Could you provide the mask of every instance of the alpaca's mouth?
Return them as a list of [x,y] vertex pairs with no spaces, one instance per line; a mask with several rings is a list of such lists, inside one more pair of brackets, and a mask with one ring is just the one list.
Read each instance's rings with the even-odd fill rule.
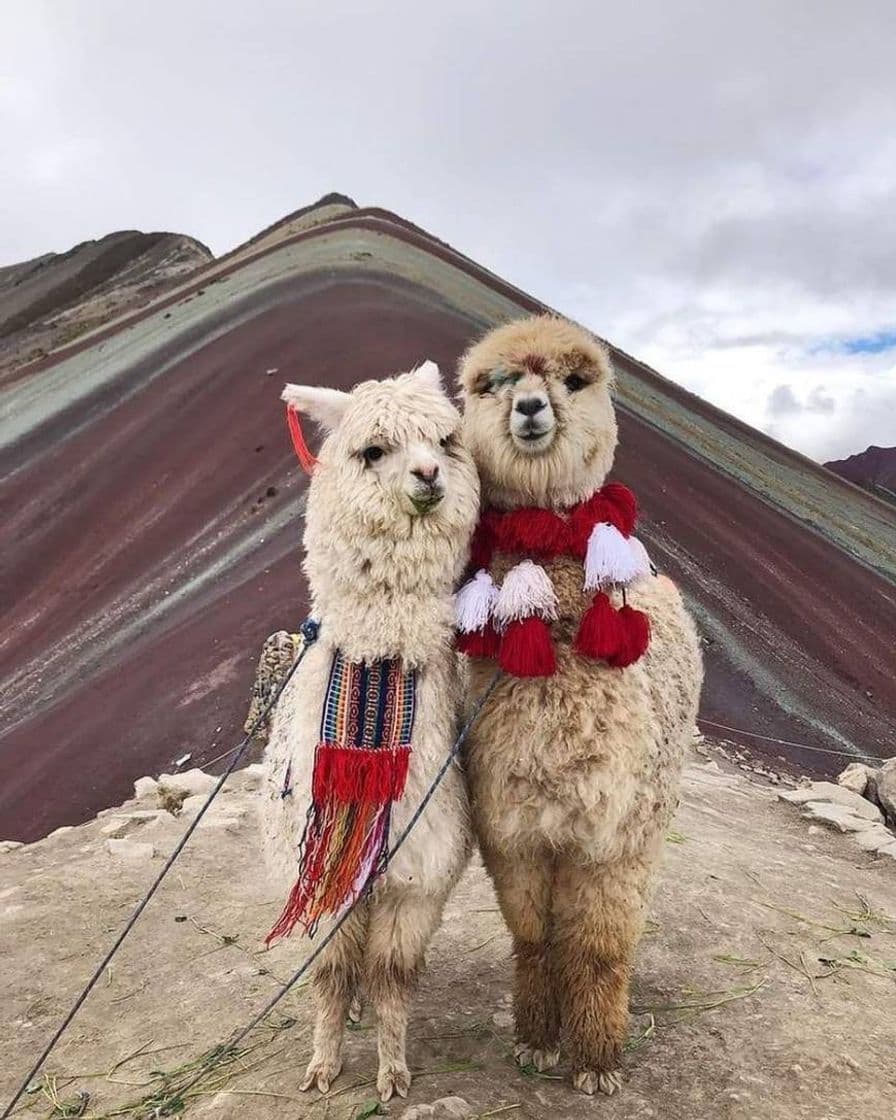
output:
[[410,501],[416,513],[422,515],[429,513],[441,503],[444,497],[444,491],[441,489],[430,489],[410,495]]
[[555,429],[553,424],[546,427],[530,423],[517,430],[511,430],[512,439],[517,448],[527,454],[537,453],[547,448],[553,440]]

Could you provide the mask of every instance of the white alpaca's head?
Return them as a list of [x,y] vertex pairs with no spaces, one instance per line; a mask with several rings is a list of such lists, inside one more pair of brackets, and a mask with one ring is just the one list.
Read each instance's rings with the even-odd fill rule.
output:
[[339,501],[339,517],[347,517],[376,535],[383,532],[407,536],[414,521],[442,524],[469,518],[471,460],[460,439],[460,416],[442,390],[438,366],[429,360],[413,371],[382,381],[365,381],[349,393],[327,388],[287,385],[281,398],[322,427],[326,433],[314,479]]
[[443,392],[435,363],[427,362],[415,370],[381,381],[365,381],[349,392],[288,384],[282,398],[326,432],[310,482],[305,525],[306,569],[316,607],[329,619],[352,615],[356,629],[362,616],[368,619],[367,632],[376,631],[365,650],[393,648],[390,630],[412,596],[422,600],[449,593],[466,560],[469,542],[478,515],[479,477],[462,439],[460,414]]
[[617,440],[617,428],[611,396],[612,370],[606,348],[577,326],[554,316],[537,316],[509,323],[492,331],[468,350],[461,360],[460,376],[463,392],[465,438],[479,470],[487,500],[509,508],[532,503],[554,507],[570,505],[600,488],[612,466]]

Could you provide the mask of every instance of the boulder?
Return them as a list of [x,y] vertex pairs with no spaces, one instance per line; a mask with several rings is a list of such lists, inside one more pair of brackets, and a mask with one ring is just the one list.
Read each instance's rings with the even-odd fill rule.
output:
[[218,779],[211,775],[205,773],[200,769],[194,768],[178,774],[163,774],[159,776],[158,784],[163,785],[170,789],[174,789],[183,791],[190,795],[202,794],[207,795],[214,787]]
[[150,776],[146,776],[138,779],[134,782],[134,795],[136,800],[142,800],[154,796],[158,788],[158,782]]
[[896,841],[896,837],[882,823],[870,824],[870,827],[856,834],[855,839],[858,844],[864,851],[877,852]]
[[261,763],[255,763],[233,773],[228,779],[226,785],[226,789],[242,792],[253,792],[259,789],[264,779],[265,769]]
[[848,807],[827,802],[807,802],[803,808],[803,816],[810,820],[817,821],[833,826],[843,832],[852,832],[861,833],[876,825],[880,821],[871,821],[866,817],[858,815]]
[[871,795],[882,810],[890,826],[896,828],[896,758],[886,761],[879,770],[873,771],[869,780],[869,791]]
[[851,763],[839,774],[837,781],[839,785],[861,796],[865,796],[871,770],[868,766],[862,763]]
[[825,803],[847,809],[854,815],[870,821],[881,821],[883,817],[877,806],[853,791],[831,782],[818,781],[791,791],[778,792],[779,799],[793,804],[802,805],[810,803]]
[[113,814],[107,823],[103,825],[100,831],[102,835],[117,838],[122,838],[148,824],[157,822],[161,816],[168,816],[162,810],[135,810],[129,812]]

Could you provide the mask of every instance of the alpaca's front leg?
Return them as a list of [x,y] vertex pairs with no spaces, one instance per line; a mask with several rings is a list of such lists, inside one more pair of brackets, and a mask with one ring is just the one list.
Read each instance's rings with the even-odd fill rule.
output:
[[533,1066],[540,1072],[553,1069],[559,1061],[560,1018],[551,947],[551,900],[554,866],[553,855],[508,858],[493,851],[484,851],[484,859],[495,886],[503,915],[512,935],[516,962],[514,997],[516,1033],[515,1058],[521,1066]]
[[627,1034],[630,979],[634,954],[643,927],[645,891],[649,874],[649,863],[638,860],[607,865],[576,864],[560,859],[554,884],[553,910],[555,969],[561,987],[562,1013],[569,1046],[575,1087],[590,1095],[598,1090],[611,1095],[621,1084],[618,1068]]
[[313,986],[317,1007],[312,1056],[300,1087],[304,1092],[314,1085],[325,1094],[341,1071],[345,1021],[352,1003],[357,997],[363,960],[363,943],[366,932],[367,916],[363,907],[351,915],[322,955],[313,977]]
[[365,989],[377,1013],[379,1064],[377,1086],[381,1101],[386,1102],[395,1094],[406,1097],[411,1083],[411,1075],[406,1062],[406,1037],[410,997],[417,977],[423,966],[426,947],[439,924],[448,891],[435,896],[415,889],[390,884],[382,887],[372,902],[365,963]]

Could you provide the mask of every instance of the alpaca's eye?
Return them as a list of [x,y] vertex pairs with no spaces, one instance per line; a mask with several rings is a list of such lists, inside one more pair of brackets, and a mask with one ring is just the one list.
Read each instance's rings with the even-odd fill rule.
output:
[[453,434],[449,434],[444,437],[440,440],[440,446],[444,449],[449,449],[453,445],[454,439]]
[[380,460],[385,454],[384,449],[376,445],[372,445],[362,450],[362,457],[366,464],[370,464]]
[[571,374],[566,378],[564,383],[569,392],[575,392],[581,390],[587,385],[587,381],[578,375],[576,374]]

